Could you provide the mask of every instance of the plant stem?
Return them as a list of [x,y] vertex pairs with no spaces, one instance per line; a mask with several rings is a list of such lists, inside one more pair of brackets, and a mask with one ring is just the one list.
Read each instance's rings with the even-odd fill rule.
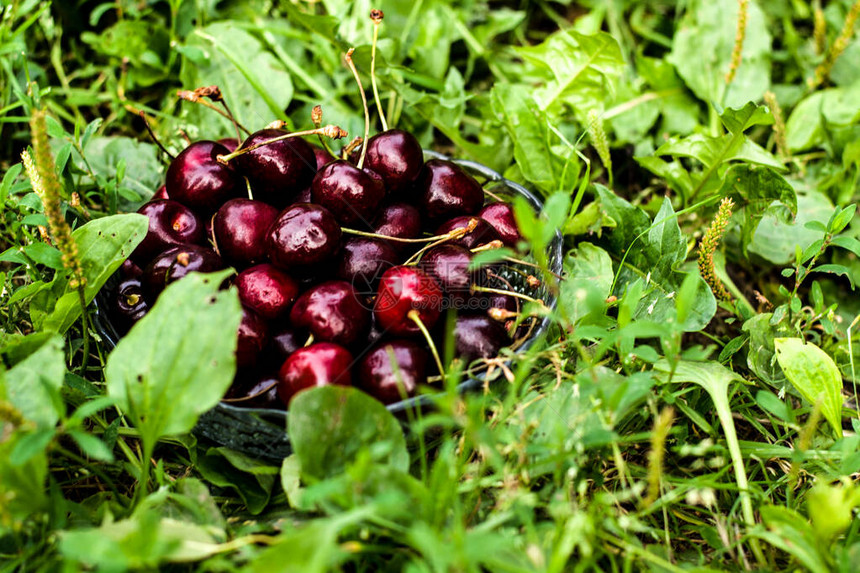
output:
[[88,365],[89,351],[89,346],[90,342],[89,337],[89,330],[90,326],[85,293],[85,287],[82,283],[78,288],[79,300],[81,308],[81,315],[83,343],[82,345],[83,353],[81,368],[81,375],[85,378]]
[[352,72],[358,85],[362,101],[365,119],[365,129],[360,156],[356,167],[360,170],[362,170],[366,154],[367,142],[369,135],[369,124],[370,126],[369,111],[366,96],[359,75],[352,59],[354,48],[350,48],[345,55],[345,61]]
[[442,361],[428,329],[421,319],[417,310],[414,309],[409,311],[407,315],[409,319],[413,321],[419,329],[427,341],[436,364],[443,379],[445,378],[445,370]]

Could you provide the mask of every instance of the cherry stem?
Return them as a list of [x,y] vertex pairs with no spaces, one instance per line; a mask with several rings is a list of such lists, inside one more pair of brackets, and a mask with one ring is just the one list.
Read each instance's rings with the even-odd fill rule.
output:
[[329,125],[324,127],[316,129],[293,132],[289,133],[266,140],[247,147],[240,148],[229,154],[225,155],[218,155],[216,158],[218,162],[226,165],[231,160],[236,157],[252,151],[264,146],[280,141],[296,137],[321,134],[334,139],[340,139],[348,134],[339,127],[334,125]]
[[419,313],[416,309],[412,309],[407,313],[407,317],[415,323],[425,338],[441,375],[444,380],[445,375],[445,370],[437,349],[435,344],[426,326],[421,319]]
[[484,194],[485,194],[493,199],[498,202],[504,202],[504,200],[500,197],[494,193],[486,189],[483,189]]
[[[318,129],[322,127],[322,121],[323,113],[321,105],[317,105],[312,109],[311,116],[314,127]],[[327,151],[331,156],[336,157],[337,155],[331,148],[328,143],[328,140],[320,134],[318,134],[318,138],[323,149]]]
[[364,139],[360,135],[352,140],[349,144],[342,149],[341,155],[342,159],[347,160],[349,155],[351,154],[353,150],[363,143]]
[[143,121],[148,132],[150,136],[154,142],[159,148],[162,152],[166,154],[171,160],[175,159],[175,156],[169,152],[156,136],[149,123],[145,112],[143,110],[139,111],[139,115]]
[[304,348],[311,346],[314,342],[314,335],[310,333],[307,339],[303,345]]
[[459,238],[470,232],[477,225],[477,221],[473,219],[475,223],[473,227],[470,220],[470,226],[455,229],[446,234],[420,238],[404,238],[379,234],[344,227],[340,228],[343,233],[347,234],[397,242],[410,243],[423,243],[435,241],[445,241]]
[[479,292],[488,293],[506,295],[525,300],[529,302],[536,303],[544,308],[548,310],[543,301],[521,293],[488,287],[484,287],[476,285],[472,285],[469,289],[473,292]]
[[[237,132],[237,139],[242,140],[240,129],[247,134],[252,133],[236,119],[219,90],[213,93],[212,88],[218,88],[215,86],[211,86],[206,88],[199,88],[193,91],[185,90],[179,90],[176,95],[183,100],[202,105],[220,114],[233,124]],[[224,108],[223,110],[209,101],[203,98],[208,97],[221,103]]]
[[370,74],[373,92],[376,105],[382,126],[384,131],[388,131],[388,126],[381,102],[378,90],[375,74],[375,69],[376,53],[379,30],[384,15],[381,9],[373,9],[370,13],[370,17],[373,22],[374,28],[373,32],[371,60],[371,70]]
[[503,256],[503,260],[514,263],[534,268],[545,271],[552,275],[559,280],[564,280],[563,277],[556,273],[547,269],[543,269],[540,265],[523,260],[507,256]]
[[470,250],[473,253],[477,253],[486,251],[499,249],[504,246],[501,240],[497,239],[476,247]]
[[477,219],[472,219],[467,227],[455,229],[444,235],[439,236],[440,238],[426,245],[420,249],[402,264],[407,265],[414,264],[418,262],[425,252],[434,247],[452,240],[455,240],[461,238],[473,230],[477,225]]
[[493,307],[495,308],[488,309],[487,314],[493,319],[497,321],[503,322],[508,320],[519,316],[518,312],[511,311],[506,309]]
[[260,396],[266,393],[276,386],[278,382],[275,379],[272,383],[267,386],[256,393],[251,395],[238,398],[222,399],[222,402],[231,403],[237,403],[247,401]]
[[367,146],[366,143],[369,136],[369,128],[370,124],[369,111],[366,96],[357,70],[352,60],[352,55],[354,51],[354,48],[350,48],[345,55],[345,60],[347,64],[352,72],[359,87],[361,97],[363,105],[365,120],[365,129],[361,152],[357,166],[359,170],[363,169]]

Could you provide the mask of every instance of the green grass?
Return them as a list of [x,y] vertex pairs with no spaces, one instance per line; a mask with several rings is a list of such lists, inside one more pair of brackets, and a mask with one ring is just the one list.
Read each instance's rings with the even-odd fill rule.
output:
[[[0,9],[0,403],[0,571],[154,570],[249,571],[590,571],[773,570],[856,571],[860,565],[857,334],[860,226],[855,210],[860,188],[859,39],[853,28],[860,2],[773,2],[380,2],[155,1],[57,2],[13,0]],[[520,205],[516,215],[539,263],[556,228],[565,235],[564,281],[541,273],[559,300],[548,335],[499,374],[489,392],[458,395],[453,374],[434,409],[405,419],[403,428],[374,401],[358,393],[328,388],[305,393],[293,403],[288,429],[296,451],[279,466],[198,439],[191,431],[200,413],[220,398],[233,373],[230,342],[238,315],[234,294],[224,292],[217,305],[196,310],[212,284],[184,280],[112,354],[80,310],[141,237],[141,220],[130,214],[160,186],[168,162],[147,136],[138,111],[145,111],[157,136],[175,154],[189,139],[231,137],[233,125],[209,109],[176,99],[176,90],[218,84],[240,121],[253,130],[280,118],[296,129],[308,129],[313,105],[323,105],[324,119],[358,135],[364,130],[359,93],[341,55],[351,46],[369,96],[371,8],[384,9],[376,71],[389,124],[414,132],[424,147],[482,163],[535,190],[548,205],[539,218]],[[47,110],[47,134],[59,179],[54,191],[83,261],[84,290],[71,285],[62,255],[69,248],[20,165],[20,154],[31,145],[30,117]],[[736,49],[739,9],[746,27],[738,67]],[[172,350],[153,359],[144,349],[156,342]],[[165,365],[185,361],[185,373]]]

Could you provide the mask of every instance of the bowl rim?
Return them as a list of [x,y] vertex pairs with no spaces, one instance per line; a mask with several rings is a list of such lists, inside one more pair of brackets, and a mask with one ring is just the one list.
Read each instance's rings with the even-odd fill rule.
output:
[[[465,159],[455,159],[445,154],[429,150],[423,150],[425,160],[434,159],[449,161],[465,168],[470,175],[477,175],[485,179],[482,188],[488,183],[496,183],[514,191],[518,195],[523,197],[538,214],[542,211],[543,203],[534,193],[525,187],[506,178],[495,170],[474,161]],[[255,416],[271,422],[283,424],[285,433],[288,409],[252,408],[220,402],[211,410],[233,417]],[[92,317],[94,326],[111,350],[119,343],[119,337],[102,308],[106,303],[97,296],[94,300]],[[426,393],[386,405],[387,410],[395,414],[425,408],[433,403],[442,393]],[[549,245],[549,260],[550,270],[560,276],[563,269],[563,238],[559,229],[555,234]],[[548,330],[552,320],[549,312],[540,321],[528,338],[515,352],[525,352],[539,340]],[[486,375],[485,371],[472,375],[459,383],[457,388],[459,394],[483,387]],[[545,303],[551,312],[558,306],[557,296],[550,296]],[[512,360],[508,359],[504,363],[509,365]]]

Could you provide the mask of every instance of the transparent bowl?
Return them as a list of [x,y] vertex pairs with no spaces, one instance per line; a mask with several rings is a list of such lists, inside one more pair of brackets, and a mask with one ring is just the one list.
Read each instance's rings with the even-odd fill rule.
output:
[[[243,407],[221,402],[201,417],[194,431],[197,436],[257,458],[281,459],[291,452],[286,427],[288,412],[283,410]],[[538,212],[543,208],[540,199],[524,187],[509,180],[490,168],[472,161],[451,159],[444,155],[430,151],[425,151],[425,159],[444,159],[453,161],[481,182],[484,188],[506,201],[510,202],[516,197],[522,197]],[[114,277],[101,291],[94,304],[94,325],[110,350],[118,343],[119,337],[105,312],[108,307],[107,294],[118,283],[118,277]],[[536,289],[528,286],[516,272],[505,276],[517,291],[543,300],[546,306],[553,309],[557,302],[555,296],[543,286]],[[431,407],[436,396],[432,394],[422,394],[417,396],[388,405],[387,410],[397,414],[413,409]],[[548,258],[550,270],[557,274],[562,273],[562,236],[558,231],[549,246]],[[517,347],[517,352],[524,352],[544,334],[549,326],[550,318],[537,319],[528,335]],[[464,380],[458,387],[459,392],[467,392],[482,388],[485,383],[485,372],[479,372]]]

